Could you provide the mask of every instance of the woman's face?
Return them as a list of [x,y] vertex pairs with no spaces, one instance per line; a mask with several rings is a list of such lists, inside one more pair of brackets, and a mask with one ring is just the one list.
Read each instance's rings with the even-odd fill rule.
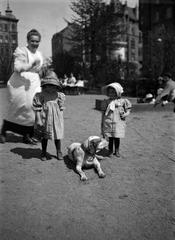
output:
[[28,41],[28,47],[31,52],[35,53],[38,47],[39,47],[40,41],[40,37],[36,35],[31,35],[30,39]]

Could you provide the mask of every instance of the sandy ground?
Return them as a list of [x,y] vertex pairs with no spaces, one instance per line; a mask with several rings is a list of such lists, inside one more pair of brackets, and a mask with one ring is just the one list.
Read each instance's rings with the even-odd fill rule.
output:
[[[66,156],[64,161],[58,161],[53,157],[51,161],[43,162],[39,159],[40,151],[40,144],[33,146],[23,144],[20,136],[8,134],[8,142],[0,145],[0,240],[7,240],[84,240],[170,240],[175,238],[175,115],[170,108],[157,108],[155,112],[153,108],[146,109],[142,106],[134,109],[128,119],[128,124],[126,138],[121,140],[121,158],[106,158],[100,162],[107,178],[99,179],[93,169],[85,170],[89,180],[82,183]],[[101,113],[94,109],[96,99],[101,99],[105,96],[95,95],[83,95],[79,96],[66,96],[65,123],[65,137],[62,147],[65,156],[67,146],[74,141],[81,141],[92,135],[99,135]],[[2,121],[7,109],[6,96],[6,89],[0,89],[0,120]],[[53,142],[49,142],[48,152],[54,155],[55,151]]]

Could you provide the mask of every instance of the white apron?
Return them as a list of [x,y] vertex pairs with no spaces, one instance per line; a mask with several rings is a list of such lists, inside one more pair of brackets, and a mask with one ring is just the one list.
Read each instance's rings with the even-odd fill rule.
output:
[[[36,93],[41,91],[39,74],[35,72],[25,72],[25,71],[20,73],[18,72],[14,72],[10,78],[7,84],[8,89],[9,93],[9,106],[8,115],[5,119],[11,122],[25,126],[34,126],[35,116],[34,112],[32,108],[32,104],[33,98]],[[37,57],[40,59],[40,66],[41,67],[43,63],[43,59],[41,54],[38,50],[37,52],[33,54],[26,47],[24,48],[18,48],[17,47],[16,52],[19,50],[18,54],[17,52],[18,58],[21,53],[22,55],[23,62],[28,61],[26,62],[33,63]],[[25,56],[27,58],[24,60]],[[22,65],[22,60],[21,63]]]

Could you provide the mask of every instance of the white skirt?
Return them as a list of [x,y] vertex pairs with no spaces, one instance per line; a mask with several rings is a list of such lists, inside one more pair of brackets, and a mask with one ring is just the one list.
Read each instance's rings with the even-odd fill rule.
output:
[[24,72],[20,73],[14,72],[9,80],[7,84],[9,94],[8,99],[9,97],[9,107],[6,119],[7,120],[11,122],[19,124],[25,126],[33,126],[35,121],[35,114],[32,108],[32,104],[33,98],[36,93],[41,91],[40,83],[40,79],[38,73],[28,72]]

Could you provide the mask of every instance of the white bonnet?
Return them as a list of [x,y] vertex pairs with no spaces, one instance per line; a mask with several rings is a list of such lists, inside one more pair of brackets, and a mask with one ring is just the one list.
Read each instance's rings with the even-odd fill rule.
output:
[[122,94],[124,92],[123,89],[123,88],[119,83],[115,82],[110,84],[109,84],[102,88],[102,93],[106,95],[107,95],[107,91],[108,87],[111,87],[115,89],[113,90],[115,90],[117,95],[120,94]]
[[147,93],[149,94],[146,94],[145,98],[148,99],[153,98],[153,95],[151,93]]

